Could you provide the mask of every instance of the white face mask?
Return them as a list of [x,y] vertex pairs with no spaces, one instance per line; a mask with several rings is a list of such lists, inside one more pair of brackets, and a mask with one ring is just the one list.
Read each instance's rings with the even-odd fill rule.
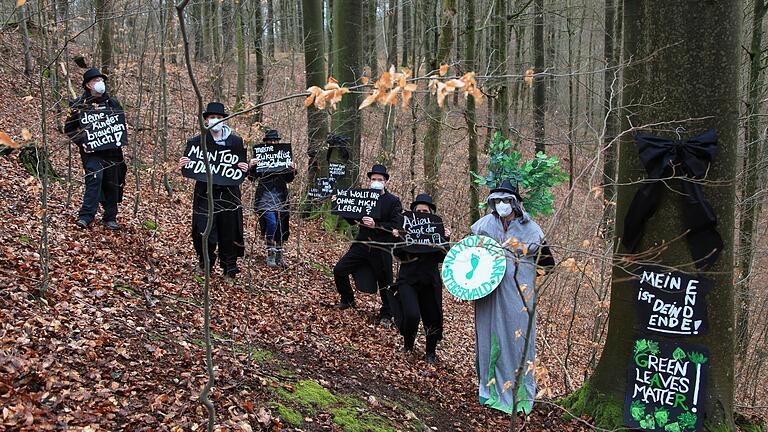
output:
[[212,131],[216,132],[220,132],[224,126],[223,122],[224,123],[223,119],[210,119],[208,122],[209,127]]
[[99,81],[94,83],[93,87],[93,91],[96,93],[100,94],[104,94],[106,90],[106,87],[104,81]]
[[371,181],[370,186],[371,189],[382,190],[385,188],[385,183],[381,181]]
[[511,204],[509,203],[500,202],[495,205],[495,209],[497,213],[498,213],[500,217],[505,217],[509,216],[512,212],[513,208]]

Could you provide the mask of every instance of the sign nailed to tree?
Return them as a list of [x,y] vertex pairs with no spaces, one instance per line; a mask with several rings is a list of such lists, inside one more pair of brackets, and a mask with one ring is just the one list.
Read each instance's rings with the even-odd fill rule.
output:
[[290,167],[292,162],[292,152],[290,143],[280,143],[276,144],[261,144],[253,147],[253,158],[256,159],[256,172],[262,173],[267,172],[275,172],[284,170]]
[[403,249],[410,253],[430,252],[434,252],[437,247],[444,246],[446,243],[444,227],[442,219],[438,216],[430,213],[405,211],[403,214],[403,223],[401,229],[402,233],[401,236],[407,246]]
[[704,297],[712,286],[712,282],[706,279],[675,271],[667,272],[655,267],[647,266],[640,268],[640,277],[636,299],[639,319],[644,330],[671,336],[686,336],[704,334],[707,328],[707,310]]
[[338,178],[342,177],[346,175],[346,165],[341,163],[329,163],[328,168],[329,176],[333,178]]
[[627,390],[624,408],[624,421],[627,426],[649,431],[684,432],[701,430],[702,415],[701,408],[705,378],[708,372],[708,351],[705,347],[687,344],[662,342],[651,339],[639,339],[635,341],[627,378]]
[[123,111],[115,111],[108,109],[101,110],[85,110],[81,112],[80,120],[81,132],[84,136],[83,146],[86,153],[104,150],[119,148],[127,144],[127,129],[125,119],[125,115]]
[[312,199],[323,199],[331,195],[333,192],[335,184],[335,179],[327,177],[317,177],[315,180],[315,186],[308,189],[308,197]]
[[332,213],[348,219],[361,219],[372,214],[381,193],[379,190],[371,189],[344,189],[336,191],[336,199],[333,204]]
[[[213,178],[213,184],[220,185],[239,185],[245,180],[245,173],[237,165],[241,162],[247,162],[247,157],[245,147],[230,147],[216,146],[216,150],[212,151],[208,151],[208,157]],[[182,176],[204,182],[207,182],[205,164],[203,158],[203,153],[200,142],[188,141],[184,155],[191,160],[182,169]]]

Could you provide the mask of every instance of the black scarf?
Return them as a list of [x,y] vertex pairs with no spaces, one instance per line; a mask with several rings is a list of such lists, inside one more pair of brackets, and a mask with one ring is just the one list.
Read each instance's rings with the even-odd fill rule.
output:
[[717,221],[715,213],[704,195],[700,184],[694,181],[704,178],[717,149],[717,134],[715,130],[710,130],[703,134],[686,140],[671,140],[647,134],[636,134],[635,139],[640,159],[646,170],[650,181],[642,185],[634,197],[624,221],[624,235],[622,242],[631,252],[635,251],[644,233],[645,225],[655,212],[666,185],[659,179],[676,177],[682,186],[681,204],[684,224],[687,228],[686,241],[697,268],[701,270],[710,267],[717,259],[723,248],[723,242],[716,229]]

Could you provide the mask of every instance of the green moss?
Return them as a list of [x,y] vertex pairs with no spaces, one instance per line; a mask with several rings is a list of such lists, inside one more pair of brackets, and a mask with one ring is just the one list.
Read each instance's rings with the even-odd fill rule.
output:
[[331,411],[334,417],[334,423],[342,427],[345,432],[394,432],[396,429],[391,426],[386,419],[382,417],[362,411],[363,410],[353,407],[344,407],[342,408],[336,408]]
[[272,360],[274,356],[272,352],[267,350],[262,350],[254,347],[251,351],[251,359],[259,364],[263,364],[268,362]]
[[283,420],[287,423],[293,426],[298,427],[302,426],[304,422],[302,414],[298,411],[290,408],[282,404],[276,404],[276,409],[279,416]]
[[158,225],[156,221],[152,220],[146,220],[142,222],[142,227],[148,230],[153,231],[158,229]]
[[596,426],[609,429],[623,427],[623,402],[592,391],[588,381],[582,387],[565,398],[558,403],[569,412],[565,417],[586,415],[590,416],[593,420]]
[[297,405],[310,409],[310,413],[314,413],[314,409],[325,409],[337,403],[338,399],[328,390],[315,381],[309,380],[301,380],[294,387],[294,391],[289,391],[282,387],[277,389],[279,396],[285,400]]

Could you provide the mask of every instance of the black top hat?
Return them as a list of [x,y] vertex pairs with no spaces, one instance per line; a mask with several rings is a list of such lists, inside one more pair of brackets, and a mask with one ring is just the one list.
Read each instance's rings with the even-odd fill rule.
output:
[[102,74],[98,68],[90,68],[83,74],[83,78],[82,87],[86,86],[87,82],[94,78],[101,77],[106,80],[108,78],[107,75]]
[[263,138],[263,141],[279,141],[280,139],[279,132],[276,130],[268,130]]
[[211,102],[207,104],[206,110],[203,114],[203,119],[211,115],[220,115],[226,118],[228,115],[225,110],[224,104],[217,102]]
[[370,172],[367,173],[367,177],[370,179],[372,175],[377,174],[383,175],[387,181],[389,178],[389,174],[387,173],[387,169],[384,165],[378,164],[374,164]]
[[491,194],[498,192],[505,192],[513,195],[520,201],[522,201],[522,198],[520,194],[516,183],[513,185],[511,180],[508,179],[504,180],[495,188],[490,191]]
[[432,212],[436,212],[436,206],[433,201],[432,197],[429,194],[423,193],[416,196],[410,207],[412,212],[418,204],[424,204],[431,208]]

